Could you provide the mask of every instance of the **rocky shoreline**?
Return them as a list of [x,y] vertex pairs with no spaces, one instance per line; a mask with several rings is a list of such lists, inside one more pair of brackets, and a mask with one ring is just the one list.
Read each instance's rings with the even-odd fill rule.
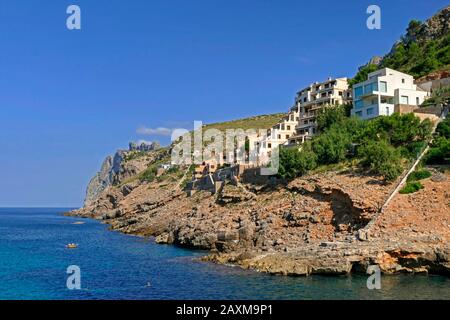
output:
[[[385,184],[381,178],[353,170],[315,174],[296,179],[287,184],[264,186],[227,182],[216,195],[202,190],[190,196],[178,186],[183,172],[166,173],[151,182],[138,179],[135,168],[148,166],[155,158],[147,157],[122,163],[120,171],[127,179],[106,187],[99,195],[84,208],[66,214],[73,216],[95,218],[109,224],[111,229],[130,234],[155,237],[156,242],[209,250],[210,254],[202,260],[216,263],[233,264],[245,268],[273,274],[292,275],[328,274],[339,275],[366,271],[369,265],[378,265],[383,273],[428,273],[450,275],[450,175],[434,171],[433,177],[424,181],[425,188],[416,193],[408,195],[398,195],[381,215],[377,214],[392,186]],[[361,232],[371,222],[370,236],[361,237]],[[127,165],[133,169],[133,174],[128,174]]]

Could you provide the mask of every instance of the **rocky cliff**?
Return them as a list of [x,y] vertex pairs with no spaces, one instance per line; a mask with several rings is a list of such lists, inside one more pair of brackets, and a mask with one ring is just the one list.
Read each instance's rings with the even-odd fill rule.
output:
[[[210,250],[211,254],[203,259],[220,263],[231,263],[264,272],[292,275],[323,274],[345,274],[351,272],[364,272],[369,264],[378,264],[384,273],[409,272],[425,272],[446,274],[450,273],[450,226],[449,205],[450,175],[435,172],[433,177],[425,181],[425,189],[411,195],[397,195],[388,209],[381,215],[376,215],[392,188],[379,177],[355,170],[310,175],[296,179],[287,184],[265,186],[228,182],[216,195],[201,190],[190,197],[178,186],[185,172],[180,169],[167,172],[154,181],[148,182],[132,179],[119,185],[107,187],[91,205],[71,213],[76,216],[97,218],[110,225],[111,229],[131,234],[155,237],[157,242]],[[370,238],[359,239],[358,232],[375,218]]]
[[86,190],[86,195],[84,203],[85,208],[91,206],[101,195],[107,188],[118,184],[127,179],[137,175],[148,167],[149,163],[155,160],[155,155],[161,157],[164,153],[155,152],[162,149],[158,142],[146,143],[143,142],[139,144],[131,142],[129,145],[129,150],[119,150],[112,156],[108,155],[103,162],[100,171],[96,173],[89,183]]

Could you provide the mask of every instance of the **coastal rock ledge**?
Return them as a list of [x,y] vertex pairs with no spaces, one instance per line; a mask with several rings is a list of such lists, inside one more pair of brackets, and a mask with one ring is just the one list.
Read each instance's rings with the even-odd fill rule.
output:
[[209,250],[210,254],[201,260],[234,265],[272,274],[293,275],[330,274],[337,275],[366,271],[369,265],[378,265],[383,273],[430,273],[450,275],[450,178],[448,170],[444,173],[431,169],[433,176],[423,181],[424,188],[413,194],[398,194],[381,213],[380,209],[396,184],[386,184],[380,177],[355,170],[308,175],[294,180],[287,184],[269,185],[265,186],[228,182],[215,194],[205,191],[188,194],[179,186],[185,174],[184,169],[168,170],[156,178],[147,179],[146,168],[157,159],[164,159],[162,151],[153,151],[141,158],[135,158],[125,153],[112,183],[108,185],[95,197],[91,197],[84,208],[66,214],[74,216],[94,218],[109,224],[111,229],[130,234],[155,237],[155,242]]

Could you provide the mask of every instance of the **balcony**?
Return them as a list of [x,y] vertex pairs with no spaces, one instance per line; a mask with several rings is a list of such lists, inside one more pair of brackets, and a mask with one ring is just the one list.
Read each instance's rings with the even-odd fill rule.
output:
[[315,118],[316,116],[317,115],[313,112],[309,112],[311,113],[301,113],[300,115],[300,119],[306,119]]
[[298,124],[295,128],[296,130],[308,128],[316,125],[316,124],[315,120],[314,122],[309,122],[305,124],[303,123]]
[[353,95],[354,99],[358,99],[375,95],[392,96],[394,96],[392,94],[388,94],[387,89],[387,83],[382,81],[383,82],[379,82],[377,81],[375,82],[368,83],[366,84],[362,83],[361,85],[357,86],[354,87],[353,91]]

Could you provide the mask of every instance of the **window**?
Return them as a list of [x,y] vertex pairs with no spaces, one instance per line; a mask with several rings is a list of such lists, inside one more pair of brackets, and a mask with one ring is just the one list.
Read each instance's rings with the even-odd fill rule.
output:
[[402,83],[404,84],[405,83],[405,79],[403,77],[402,79]]
[[356,100],[355,103],[355,108],[362,108],[363,106],[363,100]]
[[278,135],[278,139],[281,139],[281,135],[279,133]]
[[354,93],[355,97],[353,98],[356,98],[362,95],[363,93],[363,88],[361,85],[360,87],[356,87],[354,90]]
[[340,95],[338,96],[343,96],[343,92],[341,91],[340,90],[338,94]]
[[372,93],[374,91],[378,91],[378,83],[376,82],[372,83],[371,83],[364,86],[364,92],[365,94],[370,93]]
[[420,105],[419,98],[420,97],[416,97],[416,105]]
[[268,148],[271,148],[271,143],[268,143]]
[[359,117],[363,116],[362,115],[362,111],[357,111],[356,113],[355,111],[355,115]]
[[390,112],[389,107],[386,107],[386,115],[389,116]]
[[380,91],[383,92],[387,92],[387,82],[385,81],[380,81]]
[[366,111],[367,115],[373,115],[374,113],[374,108],[368,108]]
[[290,135],[286,135],[286,139],[289,139]]
[[409,104],[409,100],[408,96],[401,96],[400,99],[400,104],[404,104],[407,105]]
[[288,124],[287,129],[288,131],[292,129],[291,128]]

